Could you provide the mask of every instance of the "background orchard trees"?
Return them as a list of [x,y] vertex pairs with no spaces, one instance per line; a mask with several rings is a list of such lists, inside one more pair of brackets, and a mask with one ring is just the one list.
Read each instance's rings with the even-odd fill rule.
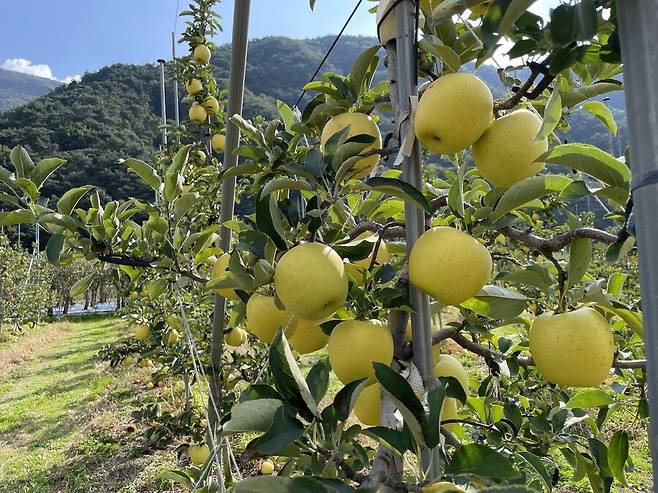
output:
[[[299,112],[280,102],[278,120],[246,119],[223,113],[224,97],[207,68],[210,35],[218,28],[212,10],[215,1],[203,0],[182,14],[191,20],[182,39],[191,51],[177,63],[177,74],[188,90],[189,120],[170,131],[170,142],[151,164],[126,157],[125,165],[153,189],[155,199],[103,202],[89,186],[71,190],[52,208],[39,203],[39,187],[60,161],[48,160],[34,165],[21,147],[11,153],[15,172],[2,171],[2,183],[13,192],[15,210],[0,215],[3,224],[39,222],[50,230],[49,259],[71,256],[98,260],[98,267],[72,288],[76,294],[88,288],[106,264],[115,265],[135,288],[125,312],[135,325],[135,336],[103,352],[113,364],[153,366],[151,387],[163,380],[179,381],[186,390],[180,402],[140,410],[135,417],[150,421],[149,437],[156,442],[183,436],[181,454],[190,455],[193,464],[168,476],[197,491],[330,491],[385,487],[398,491],[443,491],[442,481],[472,490],[543,491],[587,477],[593,491],[606,492],[632,472],[629,435],[618,423],[619,416],[647,418],[636,252],[626,207],[631,177],[627,159],[588,145],[561,141],[573,113],[591,111],[615,133],[616,124],[600,96],[622,88],[614,2],[575,1],[555,8],[547,20],[526,11],[531,2],[423,1],[418,75],[427,81],[415,115],[416,134],[426,150],[422,191],[403,182],[396,162],[401,137],[380,131],[391,126],[396,97],[388,82],[373,85],[373,75],[384,53],[378,46],[363,52],[348,75],[328,73],[304,87],[312,96]],[[437,380],[425,394],[412,354],[406,316],[413,309],[407,295],[409,281],[431,293]],[[215,289],[229,301],[222,364],[213,377],[221,383],[206,407],[212,302]],[[514,43],[509,54],[519,66],[501,67],[499,72],[510,93],[496,100],[470,71],[489,60],[504,40]],[[237,176],[240,214],[227,224],[235,239],[228,253],[217,248],[220,180]],[[404,243],[405,202],[423,210],[433,237],[430,253],[408,257]],[[551,332],[557,323],[540,315],[572,316],[580,309],[596,322],[568,323],[562,346],[574,352],[532,348],[543,322]],[[227,118],[241,129],[238,166],[226,169],[207,145],[219,151]],[[431,477],[417,465],[423,447],[439,447],[443,465],[441,477]],[[583,382],[566,381],[549,370],[569,368],[577,374],[609,357],[601,375]],[[583,196],[599,202],[605,211],[606,230],[592,228],[594,217],[577,209]],[[610,343],[593,356],[577,348],[595,324]],[[474,271],[469,250],[482,253],[482,277],[459,297],[452,297]],[[320,351],[307,372],[300,368],[300,355],[328,345],[328,358]],[[381,392],[397,407],[396,417],[378,414]],[[220,417],[218,428],[208,429],[208,406]],[[302,251],[292,268],[282,268],[284,256]],[[316,289],[303,292],[309,281],[326,280]],[[391,64],[394,41],[384,48]]]

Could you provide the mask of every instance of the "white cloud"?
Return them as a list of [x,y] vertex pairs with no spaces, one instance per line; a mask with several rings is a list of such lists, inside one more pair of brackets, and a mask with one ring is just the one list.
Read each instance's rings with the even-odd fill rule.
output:
[[64,84],[68,84],[74,81],[77,82],[78,82],[82,79],[82,75],[75,75],[73,76],[69,76],[65,78],[60,82],[63,82]]
[[10,59],[7,59],[0,67],[4,69],[36,76],[53,80],[57,80],[53,75],[51,68],[45,64],[34,64],[29,60],[22,58],[14,58]]

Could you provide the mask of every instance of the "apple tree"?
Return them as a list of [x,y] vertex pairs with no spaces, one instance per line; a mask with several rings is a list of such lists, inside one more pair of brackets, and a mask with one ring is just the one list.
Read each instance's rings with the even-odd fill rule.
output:
[[[190,120],[170,130],[170,142],[151,164],[128,158],[124,164],[154,190],[154,201],[127,200],[103,203],[89,186],[68,191],[53,209],[38,203],[38,189],[50,170],[20,165],[3,181],[22,198],[16,210],[2,215],[4,224],[38,221],[51,231],[50,256],[78,256],[115,266],[141,293],[128,305],[136,336],[107,352],[115,364],[148,358],[156,382],[167,377],[196,385],[209,400],[187,397],[179,414],[142,411],[139,417],[157,423],[149,430],[174,430],[168,438],[187,437],[192,465],[166,475],[195,491],[255,491],[545,491],[586,478],[595,492],[606,492],[633,472],[629,434],[619,424],[619,416],[647,417],[641,317],[631,213],[629,153],[617,157],[592,145],[569,142],[569,121],[584,111],[596,116],[613,134],[618,126],[602,97],[623,87],[614,1],[574,0],[554,8],[547,19],[527,10],[533,1],[423,0],[418,3],[418,76],[423,82],[411,116],[398,112],[394,2],[379,1],[376,14],[381,43],[358,56],[349,74],[326,73],[303,88],[311,95],[299,109],[278,101],[279,118],[271,121],[224,114],[225,93],[216,84],[209,61],[214,47],[209,39],[219,27],[212,10],[216,0],[198,0],[183,15],[190,19],[183,39],[191,53],[176,63],[177,76],[187,85]],[[412,348],[410,284],[431,296],[434,378],[422,379]],[[423,188],[405,182],[399,164],[417,138],[423,149]],[[238,215],[227,223],[218,224],[222,182],[237,177]],[[494,60],[502,45],[508,46],[509,66],[499,68],[500,87],[488,87],[473,70]],[[405,243],[405,203],[424,211],[426,230],[411,249]],[[239,165],[228,168],[221,163],[226,124],[240,128]],[[222,341],[211,341],[215,294],[228,302],[226,313],[215,313],[225,328]],[[230,252],[217,247],[221,225],[234,232]],[[213,342],[223,348],[219,367],[208,357]],[[585,198],[597,203],[595,214],[576,212]],[[397,130],[405,117],[413,119],[412,131],[402,137]],[[391,80],[374,81],[383,58]],[[94,271],[74,288],[83,291],[94,280]],[[425,468],[427,451],[442,467]],[[162,418],[178,427],[157,425]]]

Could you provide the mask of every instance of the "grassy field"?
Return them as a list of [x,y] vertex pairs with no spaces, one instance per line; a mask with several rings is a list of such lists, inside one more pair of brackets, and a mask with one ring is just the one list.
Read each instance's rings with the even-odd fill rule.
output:
[[173,450],[154,451],[144,445],[143,430],[131,422],[130,414],[145,394],[138,387],[135,370],[110,370],[95,357],[101,346],[117,339],[122,333],[119,321],[112,319],[88,318],[83,321],[64,322],[40,326],[17,340],[0,345],[0,493],[145,492],[175,491],[169,483],[165,484],[155,479],[159,471],[176,466]]
[[[119,339],[124,332],[119,320],[98,317],[39,326],[19,338],[0,343],[0,493],[79,493],[180,492],[173,484],[156,480],[159,472],[176,467],[176,457],[172,447],[165,450],[152,449],[144,440],[144,429],[131,421],[131,412],[148,400],[153,400],[163,389],[145,390],[144,379],[149,371],[138,367],[111,369],[97,358],[100,347]],[[612,490],[617,493],[651,492],[651,467],[645,426],[633,416],[635,411],[631,406],[617,409],[606,427],[606,434],[610,435],[618,429],[626,429],[632,437],[631,455],[635,470],[628,475],[629,486],[625,489],[616,485]],[[449,343],[445,349],[458,355],[471,374],[483,376],[486,369],[481,360]],[[566,468],[556,491],[562,493],[584,493],[592,491],[586,479],[575,483]],[[326,349],[302,358],[302,367],[305,372],[320,358],[326,356]],[[328,402],[341,386],[334,377],[330,383]]]

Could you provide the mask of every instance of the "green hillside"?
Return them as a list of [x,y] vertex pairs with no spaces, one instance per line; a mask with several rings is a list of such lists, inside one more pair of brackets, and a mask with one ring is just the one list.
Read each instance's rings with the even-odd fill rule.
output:
[[53,80],[8,70],[0,69],[0,111],[20,106],[46,94],[61,84],[57,81]]
[[[20,107],[0,113],[0,161],[7,156],[10,148],[17,144],[25,146],[34,157],[59,156],[70,162],[56,173],[45,191],[45,196],[57,196],[72,187],[89,183],[98,186],[107,197],[122,198],[133,196],[146,198],[150,193],[117,162],[120,158],[132,157],[148,160],[151,152],[159,145],[158,119],[160,99],[158,68],[153,65],[140,66],[116,64],[84,76],[81,82],[61,85],[46,95]],[[298,40],[281,37],[269,37],[250,42],[245,100],[245,112],[247,116],[257,115],[274,116],[276,98],[293,104],[332,41],[332,37]],[[347,74],[354,59],[365,49],[377,43],[373,37],[343,37],[323,69]],[[589,114],[579,112],[570,133],[572,140],[591,142],[605,149],[610,147],[610,139],[604,126]],[[226,85],[229,69],[230,47],[226,45],[220,48],[213,58],[218,79]],[[620,137],[613,140],[612,146],[618,154],[626,142],[623,101],[618,93],[612,101],[620,124]],[[502,95],[503,88],[494,67],[484,66],[477,71],[497,95]],[[0,77],[0,108],[9,101],[1,97],[12,85],[3,83]],[[168,115],[173,116],[173,97],[170,84],[168,97]],[[386,77],[383,63],[376,78]],[[187,109],[181,106],[181,114],[185,115]]]

